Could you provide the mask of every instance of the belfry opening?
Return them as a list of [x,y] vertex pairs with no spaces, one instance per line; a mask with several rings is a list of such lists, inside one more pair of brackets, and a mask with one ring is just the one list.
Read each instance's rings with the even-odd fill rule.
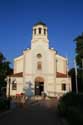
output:
[[35,82],[35,95],[40,95],[41,96],[44,91],[44,79],[41,77],[36,77]]

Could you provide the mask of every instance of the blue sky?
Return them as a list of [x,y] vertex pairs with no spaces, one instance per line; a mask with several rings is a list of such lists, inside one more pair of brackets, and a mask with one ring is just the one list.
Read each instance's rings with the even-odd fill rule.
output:
[[69,68],[73,67],[73,61],[75,54],[75,42],[73,42],[74,38],[81,34],[82,31],[83,33],[83,0],[0,0],[0,50],[7,58],[12,64],[13,66],[13,59],[18,56],[22,54],[23,50],[29,47],[30,47],[31,40],[32,34],[32,28],[34,24],[35,23],[41,20],[42,21],[47,24],[48,28],[49,38],[50,43],[50,47],[54,47],[58,52],[60,54],[69,58]]

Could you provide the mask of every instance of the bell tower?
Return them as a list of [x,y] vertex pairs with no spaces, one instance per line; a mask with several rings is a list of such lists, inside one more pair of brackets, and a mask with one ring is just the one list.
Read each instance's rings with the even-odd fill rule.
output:
[[45,44],[43,45],[47,45],[48,47],[48,41],[49,43],[48,38],[48,30],[46,24],[42,22],[40,22],[36,23],[33,27],[32,32],[32,41],[31,46],[32,48],[35,43],[40,44],[41,42]]

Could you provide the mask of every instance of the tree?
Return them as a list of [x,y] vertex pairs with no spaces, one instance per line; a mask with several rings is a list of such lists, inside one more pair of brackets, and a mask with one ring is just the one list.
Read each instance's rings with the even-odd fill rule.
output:
[[[83,32],[82,34],[74,39],[74,40],[76,44],[76,46],[75,51],[76,49],[75,53],[76,51],[76,57],[75,55],[77,67],[77,76],[78,88],[79,92],[83,92]],[[75,91],[76,91],[75,88],[76,90],[76,85],[75,81],[76,83],[75,78],[75,68],[71,68],[73,69],[70,69],[69,74],[71,76],[72,86],[72,90]]]
[[75,69],[73,68],[71,69],[70,69],[68,74],[70,75],[68,76],[71,76],[72,87],[72,91],[75,92],[76,91],[75,80]]
[[[75,92],[76,92],[76,82],[75,78],[76,80],[75,72],[75,68],[71,68],[73,69],[70,69],[68,74],[70,75],[68,76],[71,76],[72,87],[72,91]],[[77,80],[78,84],[77,83],[78,87],[79,92],[83,92],[83,84],[81,84],[80,71],[79,69],[77,70],[78,74]]]
[[1,88],[6,86],[5,78],[8,77],[6,76],[12,74],[13,70],[14,69],[10,68],[10,62],[8,61],[7,60],[1,52],[0,53],[0,91],[1,89]]
[[81,69],[82,68],[82,64],[83,54],[83,32],[82,35],[79,36],[75,38],[76,44],[76,61],[79,69],[80,68]]
[[77,37],[76,37],[74,41],[76,42],[76,60],[78,71],[78,81],[80,85],[79,89],[80,87],[80,91],[82,91],[83,93],[83,32],[82,34]]

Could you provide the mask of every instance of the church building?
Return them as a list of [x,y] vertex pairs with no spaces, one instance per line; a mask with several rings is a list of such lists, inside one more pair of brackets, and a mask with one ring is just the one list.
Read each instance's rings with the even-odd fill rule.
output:
[[68,62],[67,58],[64,57],[58,54],[54,49],[49,47],[48,33],[48,29],[46,25],[42,22],[38,22],[33,26],[32,33],[31,47],[24,50],[22,55],[14,59],[14,70],[13,75],[7,77],[7,96],[14,96],[22,94],[20,93],[24,93],[28,96],[35,96],[33,95],[41,96],[43,92],[44,93],[49,97],[59,97],[68,92],[71,91],[71,79],[68,75],[68,68],[67,64]]

